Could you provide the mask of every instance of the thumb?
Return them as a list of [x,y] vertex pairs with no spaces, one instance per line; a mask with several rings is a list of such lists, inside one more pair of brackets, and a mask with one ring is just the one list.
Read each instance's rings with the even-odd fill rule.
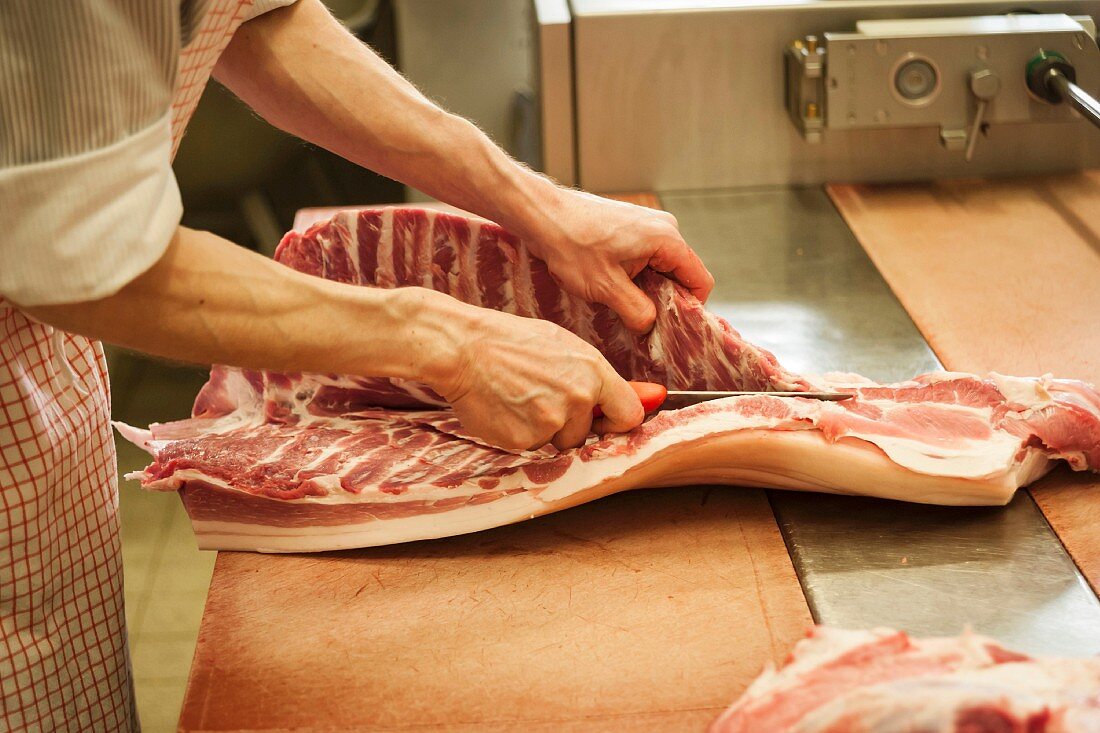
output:
[[656,318],[656,307],[651,299],[628,277],[625,271],[620,270],[613,278],[612,283],[601,302],[616,312],[629,330],[636,333],[647,333],[652,327]]
[[598,434],[626,432],[640,425],[646,416],[639,396],[631,386],[608,365],[598,399],[598,404],[603,415],[593,423],[593,431]]

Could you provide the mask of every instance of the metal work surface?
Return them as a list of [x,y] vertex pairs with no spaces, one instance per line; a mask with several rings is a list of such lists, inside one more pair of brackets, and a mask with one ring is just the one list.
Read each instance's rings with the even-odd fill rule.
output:
[[815,188],[777,188],[752,191],[671,193],[660,195],[661,204],[678,219],[685,238],[698,251],[717,278],[716,288],[707,306],[730,322],[745,338],[776,353],[787,368],[800,372],[855,371],[878,381],[895,381],[940,368],[938,361],[822,190]]
[[[816,621],[846,627],[894,626],[917,634],[955,634],[967,625],[1026,652],[1065,655],[1100,654],[1100,605],[1027,492],[1021,491],[1008,508],[944,508],[875,500],[772,491],[770,497]],[[752,341],[772,350],[787,367],[801,372],[854,371],[879,380],[899,380],[940,367],[935,357],[822,190],[785,188],[754,191],[662,194],[661,204],[678,218],[683,234],[709,265],[718,283],[709,305]]]
[[851,627],[898,626],[916,634],[945,635],[959,633],[965,624],[1014,648],[1034,653],[1071,656],[1100,654],[1100,606],[1028,493],[1021,491],[1007,508],[971,507],[939,507],[824,495],[785,496],[769,493],[815,620]]

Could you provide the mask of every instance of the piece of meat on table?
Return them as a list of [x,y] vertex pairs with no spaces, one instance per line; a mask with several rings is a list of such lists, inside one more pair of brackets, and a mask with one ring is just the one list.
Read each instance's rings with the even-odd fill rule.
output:
[[[563,291],[540,260],[534,258],[517,239],[493,223],[422,209],[387,208],[345,212],[304,232],[288,232],[276,250],[275,259],[300,271],[338,281],[378,287],[420,286],[446,293],[465,302],[521,316],[549,320],[569,330],[596,346],[619,372],[677,389],[717,389],[735,383],[747,390],[798,389],[806,386],[799,377],[783,370],[773,355],[741,339],[723,320],[705,311],[701,304],[652,271],[643,272],[640,283],[657,301],[657,327],[648,335],[631,334],[608,307],[583,301]],[[344,380],[342,385],[318,378],[318,385],[307,379],[298,379],[295,388],[314,387],[330,409],[351,406],[444,405],[443,401],[421,386],[413,387],[397,380]],[[278,394],[279,385],[269,387]]]
[[120,432],[152,453],[154,462],[136,477],[147,489],[180,491],[202,548],[277,551],[308,551],[379,545],[458,534],[508,524],[632,488],[710,483],[855,494],[937,504],[1000,505],[1062,460],[1077,470],[1100,468],[1100,394],[1093,386],[1070,380],[936,373],[885,386],[855,375],[800,376],[784,369],[772,354],[749,343],[681,287],[647,269],[636,280],[657,305],[657,325],[644,337],[630,333],[610,310],[569,296],[518,240],[489,222],[418,209],[386,208],[342,213],[304,232],[287,234],[276,253],[278,261],[310,274],[365,286],[390,287],[417,285],[440,290],[471,303],[553,321],[595,344],[625,378],[662,383],[673,389],[780,390],[815,389],[851,391],[855,398],[834,403],[760,395],[730,398],[657,414],[630,434],[593,438],[579,450],[510,452],[488,447],[467,434],[447,409],[440,399],[422,384],[330,374],[287,374],[214,367],[189,420]]
[[1095,733],[1100,730],[1100,659],[1036,659],[1008,650],[993,640],[970,633],[948,638],[915,639],[902,632],[885,629],[855,631],[818,627],[797,646],[782,668],[766,670],[711,726],[708,733],[924,733]]

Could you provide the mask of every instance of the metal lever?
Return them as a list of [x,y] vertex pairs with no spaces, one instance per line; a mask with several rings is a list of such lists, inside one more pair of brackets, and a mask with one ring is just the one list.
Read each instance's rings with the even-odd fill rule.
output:
[[965,159],[968,163],[972,159],[988,103],[995,97],[1000,90],[1000,79],[991,69],[980,69],[970,74],[970,88],[978,102],[974,118],[968,133],[965,154]]
[[1062,56],[1053,52],[1040,51],[1038,55],[1029,62],[1027,70],[1027,83],[1029,90],[1039,98],[1052,104],[1068,103],[1096,127],[1100,128],[1100,103],[1076,84],[1076,73],[1074,67]]

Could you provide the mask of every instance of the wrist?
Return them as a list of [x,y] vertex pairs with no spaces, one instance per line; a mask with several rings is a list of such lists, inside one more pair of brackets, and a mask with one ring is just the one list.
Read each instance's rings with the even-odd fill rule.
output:
[[391,290],[391,306],[397,326],[394,333],[401,333],[398,377],[426,384],[438,393],[445,396],[454,392],[466,359],[465,336],[471,316],[469,311],[472,307],[444,294],[418,287]]
[[458,117],[457,122],[463,130],[454,134],[454,139],[464,140],[463,149],[469,151],[464,158],[465,178],[472,186],[469,210],[497,223],[527,242],[536,243],[547,241],[561,212],[566,209],[568,196],[573,192],[560,186],[550,178],[519,163],[507,155],[469,121]]
[[560,223],[568,206],[568,198],[572,191],[563,188],[548,178],[516,164],[519,173],[512,187],[515,195],[507,199],[509,206],[499,222],[504,227],[515,234],[536,251],[553,246],[560,238]]

